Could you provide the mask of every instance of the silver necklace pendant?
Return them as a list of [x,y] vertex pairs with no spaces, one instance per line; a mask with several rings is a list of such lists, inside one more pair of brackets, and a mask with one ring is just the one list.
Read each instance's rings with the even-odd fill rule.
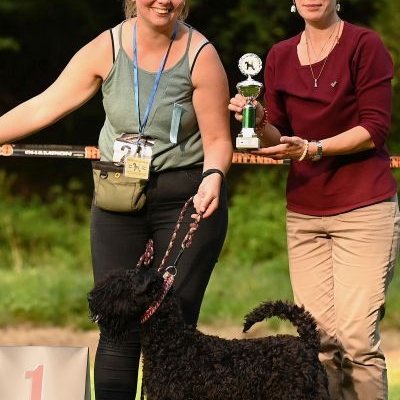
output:
[[[309,41],[313,51],[314,49],[311,41],[308,37],[307,31],[305,28],[304,32],[306,45],[306,50],[311,74],[314,80],[314,88],[318,88],[318,80],[321,76],[325,67],[327,61],[329,56],[333,49],[334,49],[335,45],[339,43],[339,37],[341,24],[341,20],[339,19],[336,26],[333,29],[329,37],[327,42],[324,45],[322,49],[323,50],[331,38],[335,30],[336,30],[336,37],[332,44],[331,48],[330,49],[323,62],[323,64],[317,77],[315,76],[311,61],[309,50]],[[322,53],[321,51],[319,55],[323,54]]]

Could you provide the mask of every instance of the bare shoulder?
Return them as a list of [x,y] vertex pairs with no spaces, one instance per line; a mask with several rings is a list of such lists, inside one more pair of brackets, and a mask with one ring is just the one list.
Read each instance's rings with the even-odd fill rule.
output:
[[209,42],[208,38],[194,27],[192,27],[193,31],[192,36],[192,44],[196,45],[204,42]]
[[76,57],[79,57],[87,66],[90,69],[97,75],[104,79],[108,74],[112,67],[113,61],[113,49],[111,35],[109,29],[101,33],[96,37],[88,43],[77,52]]
[[[101,33],[84,46],[82,49],[83,50],[87,52],[92,54],[94,56],[98,55],[99,56],[105,55],[112,50],[112,44],[111,35],[109,30],[106,30]],[[111,54],[112,57],[112,51],[110,54]]]
[[[203,47],[206,48],[206,47],[212,50],[212,52],[216,52],[216,50],[214,46],[210,40],[203,34],[194,28],[193,29],[193,30],[190,48],[191,51],[198,52],[199,49]],[[207,44],[207,46],[203,45]]]
[[195,61],[195,70],[198,64],[204,67],[208,65],[212,67],[220,67],[220,58],[218,53],[215,47],[209,39],[200,32],[193,28],[192,39],[190,44],[189,53],[189,57],[191,66]]
[[212,91],[216,90],[222,93],[227,91],[228,84],[226,72],[219,55],[214,45],[202,34],[194,30],[191,45],[189,51],[189,60],[192,71],[192,82],[195,88],[208,87]]

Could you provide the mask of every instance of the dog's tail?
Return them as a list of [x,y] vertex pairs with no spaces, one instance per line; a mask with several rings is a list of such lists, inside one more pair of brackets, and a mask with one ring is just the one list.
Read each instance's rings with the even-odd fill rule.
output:
[[317,328],[316,321],[312,315],[302,307],[298,306],[294,303],[279,301],[271,301],[262,303],[250,313],[245,316],[245,320],[243,332],[247,332],[254,324],[261,321],[275,316],[281,319],[290,321],[296,328],[300,338],[302,340],[308,345],[318,351],[320,347],[320,337]]

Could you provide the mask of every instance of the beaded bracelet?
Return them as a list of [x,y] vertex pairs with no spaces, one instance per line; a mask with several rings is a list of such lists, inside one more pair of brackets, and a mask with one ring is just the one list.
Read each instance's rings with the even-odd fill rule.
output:
[[298,160],[299,161],[303,161],[306,157],[308,152],[309,146],[309,141],[305,139],[304,141],[305,145],[305,146],[304,150],[301,156]]
[[263,116],[259,124],[256,126],[256,130],[260,130],[262,131],[268,122],[268,113],[266,109],[267,108],[263,108]]

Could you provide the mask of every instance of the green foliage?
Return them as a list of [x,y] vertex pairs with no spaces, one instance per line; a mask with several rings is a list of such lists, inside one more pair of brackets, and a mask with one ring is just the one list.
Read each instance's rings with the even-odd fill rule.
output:
[[5,37],[0,37],[0,52],[4,50],[8,50],[17,52],[20,50],[20,46],[19,45],[13,38]]
[[44,326],[71,326],[82,329],[95,328],[89,320],[86,296],[92,286],[91,273],[68,268],[61,262],[57,265],[32,269],[27,269],[19,273],[9,270],[0,270],[0,326],[4,326],[25,323]]
[[[229,262],[234,262],[254,264],[276,257],[285,252],[286,247],[285,224],[285,190],[287,169],[262,166],[258,167],[252,165],[251,169],[241,175],[239,180],[234,183],[235,189],[230,206],[230,220],[226,243],[222,253],[223,258]],[[229,176],[235,175],[234,166]]]
[[395,400],[400,398],[400,385],[394,385],[389,387],[390,392],[389,397],[390,395],[389,400]]
[[0,12],[5,13],[5,14],[9,12],[14,11],[18,9],[18,3],[17,3],[13,0],[1,0],[0,3]]
[[400,50],[399,46],[400,38],[400,33],[398,28],[400,24],[400,1],[384,0],[383,6],[373,22],[373,28],[379,32],[383,40],[387,46],[391,54],[394,61],[395,71],[395,76],[393,82],[393,88],[394,92],[393,101],[392,128],[392,136],[390,139],[390,149],[393,154],[398,154],[400,151],[400,143],[398,139],[398,133],[400,129],[400,115],[398,111],[400,108]]
[[79,181],[73,179],[64,187],[59,185],[51,188],[43,200],[34,195],[31,199],[11,196],[11,190],[15,177],[0,170],[0,326],[27,323],[44,325],[71,326],[82,328],[94,327],[88,320],[86,294],[92,285],[91,262],[89,248],[89,199],[82,193],[83,187]]
[[[261,302],[268,300],[285,299],[292,300],[292,293],[290,287],[286,254],[282,254],[273,259],[268,259],[256,264],[245,262],[228,262],[223,256],[213,273],[207,289],[201,311],[200,320],[201,324],[232,324],[241,324],[245,315]],[[269,327],[274,328],[280,326],[275,319],[268,322]]]
[[26,268],[47,267],[51,266],[55,268],[60,265],[73,269],[82,270],[90,270],[89,238],[87,226],[88,220],[89,200],[82,192],[83,188],[77,180],[71,180],[66,187],[56,186],[51,188],[44,202],[36,196],[29,199],[11,196],[9,191],[15,177],[6,178],[4,171],[0,171],[0,269],[13,270],[20,272]]
[[[247,52],[254,52],[260,55],[264,55],[268,48],[275,42],[296,34],[305,26],[299,14],[290,12],[291,2],[277,2],[273,0],[265,0],[261,2],[257,0],[239,0],[214,2],[211,0],[191,1],[190,22],[208,35],[216,42],[224,60],[228,66],[235,66],[238,55]],[[385,0],[379,0],[367,3],[363,0],[350,0],[342,4],[341,17],[353,22],[368,25],[370,20]],[[212,7],[213,13],[207,13],[207,23],[204,23],[204,11]]]
[[392,281],[390,284],[387,295],[387,307],[385,316],[382,322],[382,328],[388,328],[393,327],[400,328],[400,274],[399,270],[400,266],[400,259],[397,264],[395,273]]

